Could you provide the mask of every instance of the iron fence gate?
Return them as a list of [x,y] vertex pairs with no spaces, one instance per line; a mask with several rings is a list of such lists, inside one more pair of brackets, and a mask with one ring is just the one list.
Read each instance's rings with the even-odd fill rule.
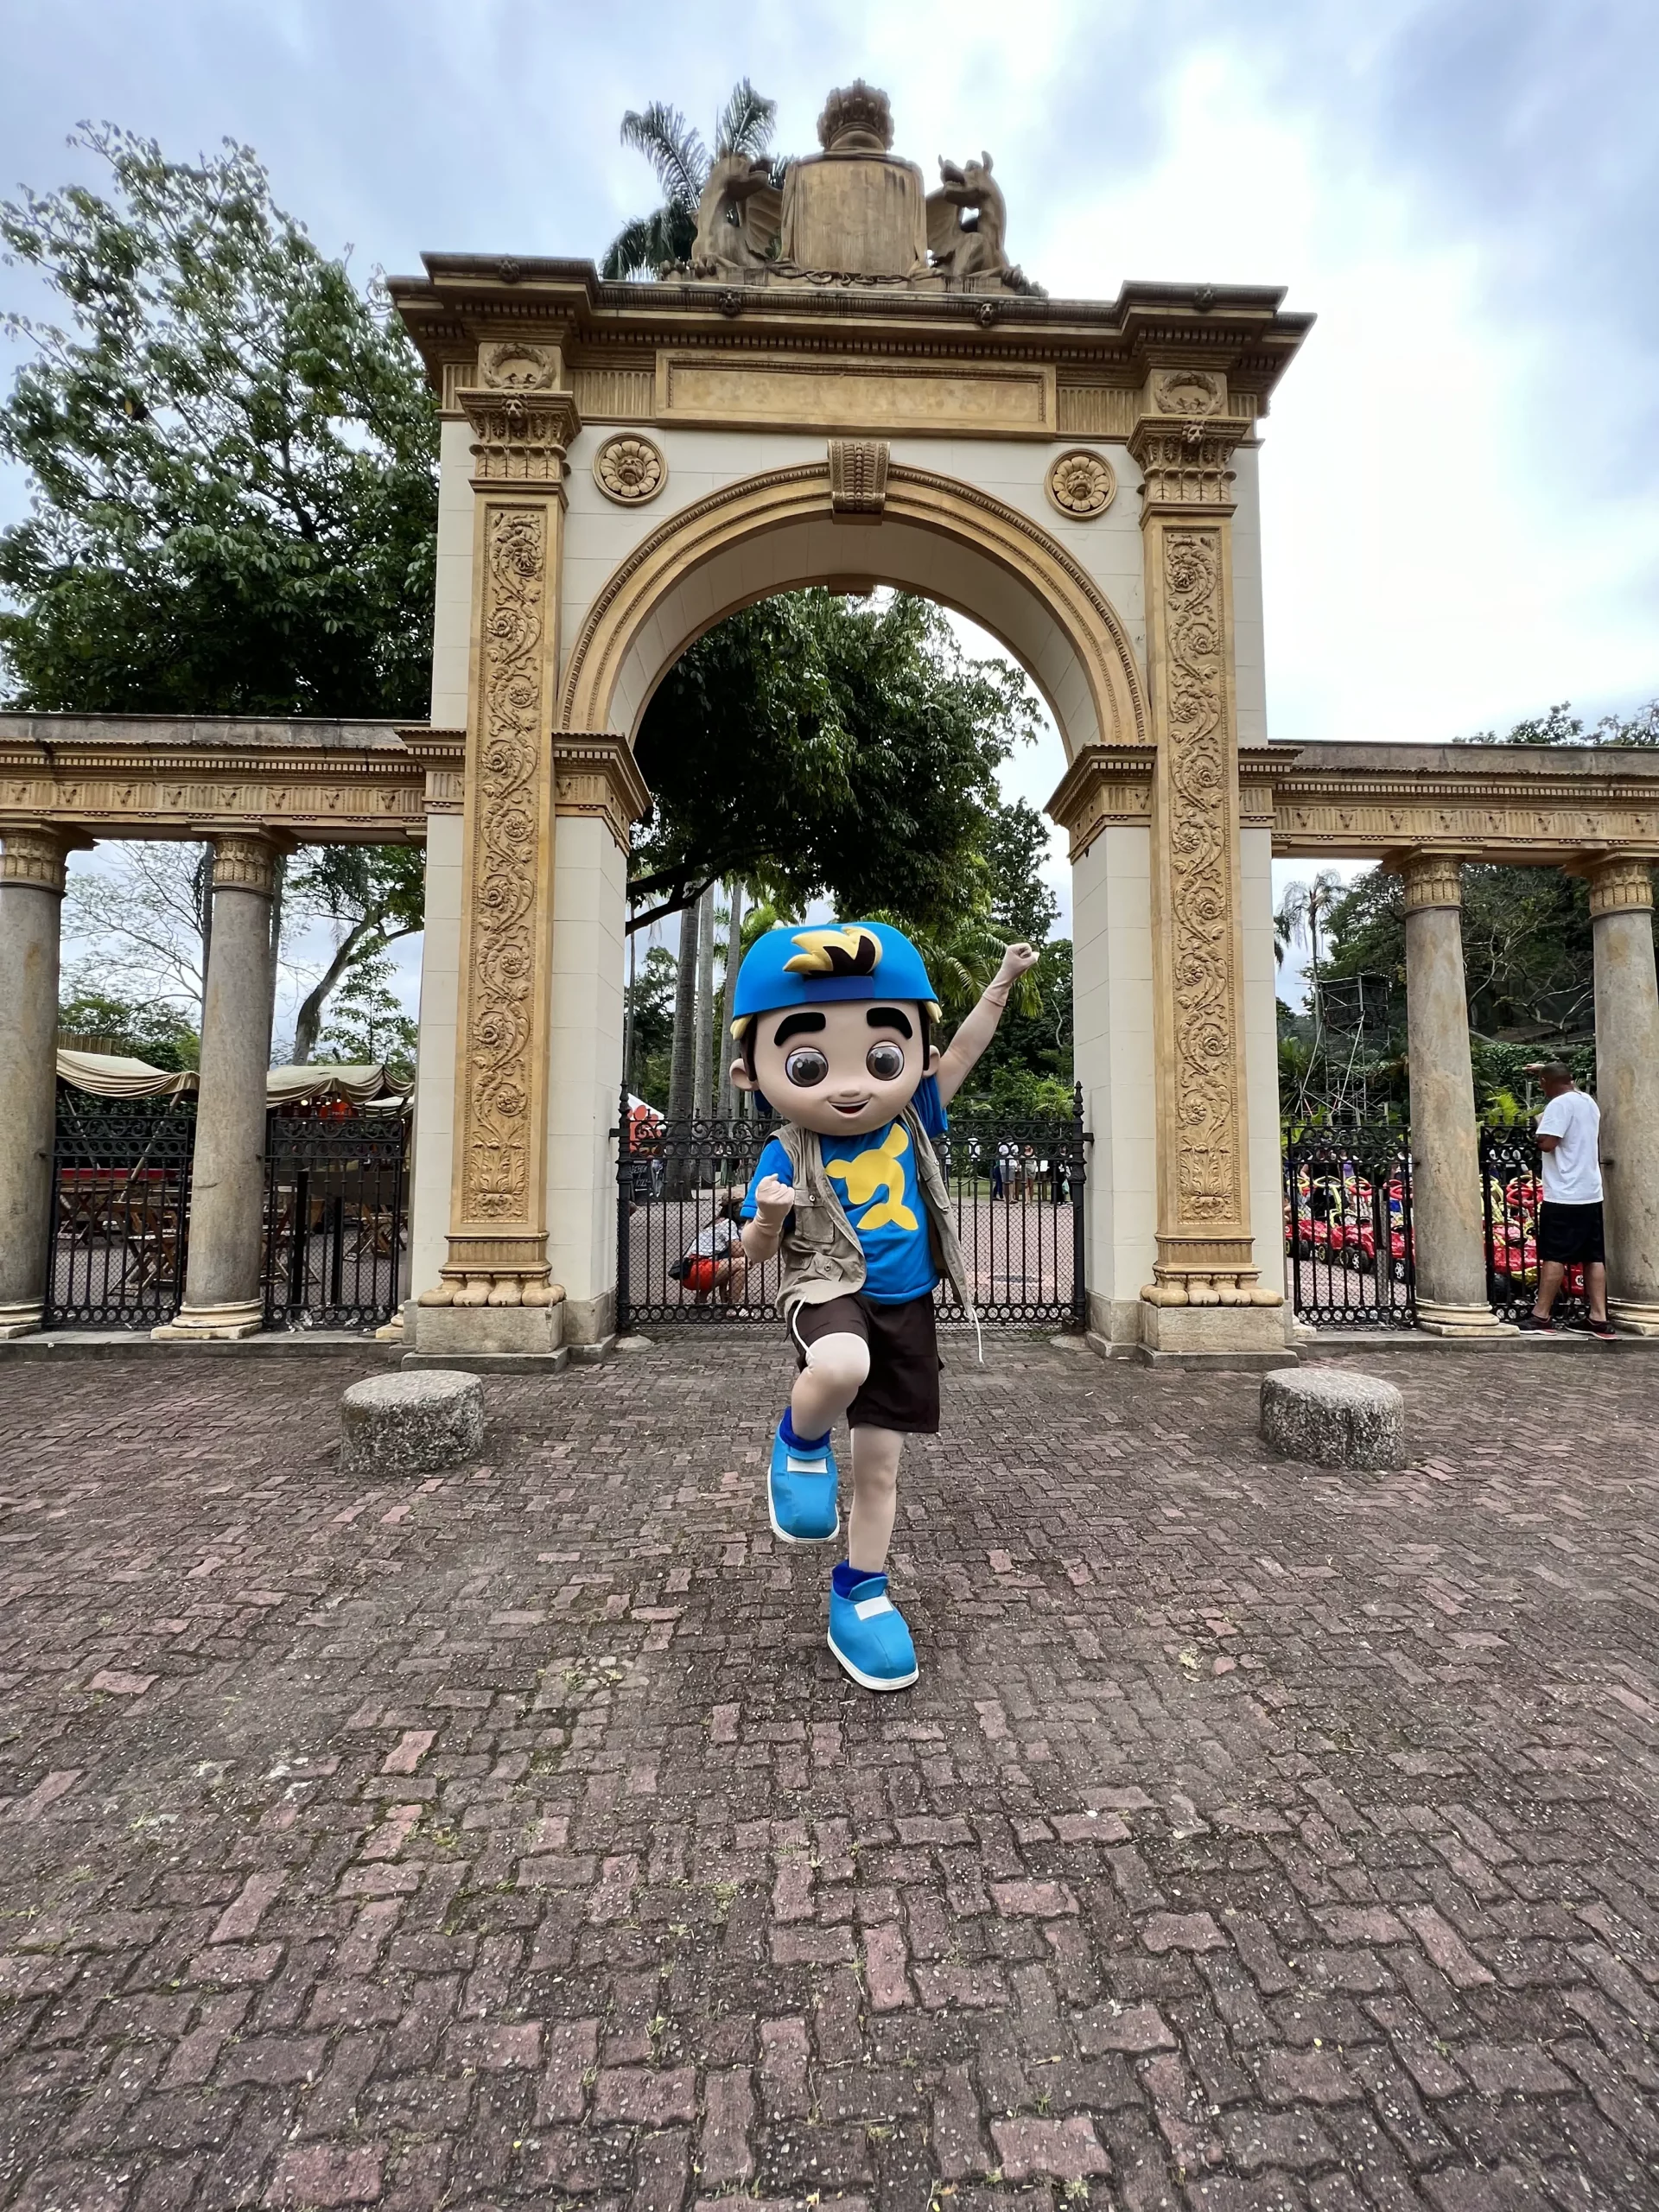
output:
[[369,1107],[346,1113],[330,1109],[271,1114],[267,1123],[263,1290],[266,1327],[373,1327],[390,1320],[400,1303],[402,1262],[407,1243],[407,1177],[410,1122],[406,1113]]
[[[777,1125],[772,1119],[675,1119],[631,1108],[624,1091],[618,1128],[618,1329],[651,1323],[749,1321],[775,1319],[779,1262],[758,1268],[742,1259],[734,1212]],[[981,1319],[1083,1328],[1086,1309],[1084,1233],[1087,1142],[1079,1089],[1071,1115],[1018,1118],[962,1109],[936,1147],[947,1179],[969,1285]],[[936,1295],[942,1322],[967,1319],[950,1285],[942,1283]]]
[[1313,1325],[1348,1328],[1415,1326],[1415,1257],[1408,1137],[1402,1128],[1386,1125],[1301,1128],[1290,1135],[1284,1148],[1284,1224],[1290,1294],[1297,1318]]
[[110,1101],[60,1088],[57,1098],[45,1325],[147,1329],[171,1319],[182,1299],[195,1114],[194,1098]]
[[[1528,1122],[1481,1130],[1479,1146],[1488,1266],[1488,1294],[1494,1311],[1500,1318],[1516,1321],[1532,1310],[1538,1283],[1539,1268],[1535,1242],[1538,1212],[1543,1196],[1540,1154],[1534,1126]],[[1590,1313],[1581,1264],[1567,1268],[1562,1287],[1552,1307],[1552,1318],[1560,1325],[1582,1325]]]

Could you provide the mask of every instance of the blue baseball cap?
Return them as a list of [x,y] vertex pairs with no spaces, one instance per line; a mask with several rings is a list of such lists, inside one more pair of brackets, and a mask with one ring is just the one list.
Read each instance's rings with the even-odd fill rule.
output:
[[919,951],[901,931],[884,924],[859,921],[818,927],[777,926],[754,943],[739,969],[734,1005],[733,1034],[740,1037],[750,1020],[762,1013],[848,1001],[916,1001],[938,1016],[938,999]]

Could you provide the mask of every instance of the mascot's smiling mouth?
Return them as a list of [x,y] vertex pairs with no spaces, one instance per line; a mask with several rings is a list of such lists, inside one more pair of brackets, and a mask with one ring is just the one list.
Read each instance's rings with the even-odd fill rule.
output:
[[833,1105],[835,1110],[845,1116],[849,1116],[861,1112],[870,1103],[868,1098],[865,1097],[854,1102],[850,1104],[835,1101],[828,1102]]

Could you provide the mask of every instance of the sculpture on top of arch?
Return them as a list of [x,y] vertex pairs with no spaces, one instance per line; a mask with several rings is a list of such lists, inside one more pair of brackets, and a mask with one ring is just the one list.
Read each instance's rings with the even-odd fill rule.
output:
[[885,92],[858,80],[830,94],[817,124],[821,153],[788,162],[779,188],[768,162],[735,153],[715,161],[702,197],[690,273],[692,278],[770,285],[894,285],[928,290],[1037,291],[1005,253],[1006,205],[988,152],[963,166],[940,159],[941,188],[929,195],[918,165],[892,152],[894,133],[890,104]]

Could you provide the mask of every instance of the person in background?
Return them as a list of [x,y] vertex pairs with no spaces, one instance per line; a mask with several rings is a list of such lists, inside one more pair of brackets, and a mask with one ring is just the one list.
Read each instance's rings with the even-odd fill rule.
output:
[[741,1304],[747,1284],[747,1259],[742,1246],[739,1211],[747,1187],[738,1184],[721,1194],[719,1214],[712,1226],[701,1233],[683,1256],[676,1271],[683,1290],[694,1292],[696,1303],[705,1305],[716,1292],[722,1305]]
[[1577,1089],[1568,1068],[1558,1060],[1526,1071],[1539,1073],[1547,1103],[1535,1127],[1544,1186],[1536,1232],[1539,1280],[1534,1310],[1519,1323],[1523,1330],[1554,1332],[1552,1310],[1568,1265],[1582,1264],[1590,1310],[1589,1332],[1607,1338],[1616,1334],[1607,1319],[1603,1217],[1603,1188],[1599,1155],[1599,1110],[1594,1100]]

